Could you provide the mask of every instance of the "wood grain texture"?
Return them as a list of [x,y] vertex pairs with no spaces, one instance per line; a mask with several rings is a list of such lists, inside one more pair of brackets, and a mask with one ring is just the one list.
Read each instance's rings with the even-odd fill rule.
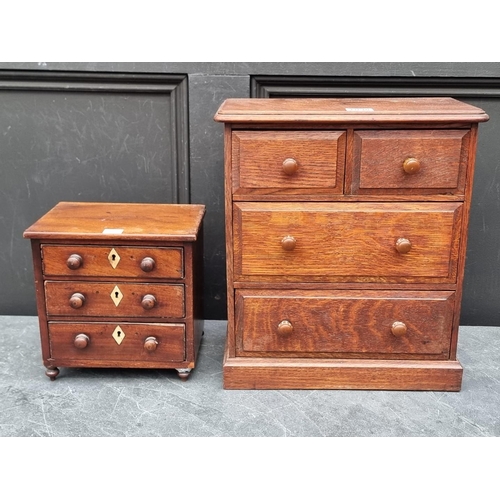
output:
[[[42,253],[44,272],[45,276],[64,276],[72,279],[84,277],[140,278],[144,280],[155,278],[173,278],[181,279],[184,275],[183,252],[182,247],[163,248],[142,246],[137,247],[114,245],[116,246],[66,245],[42,245]],[[75,254],[81,256],[82,260],[81,268],[69,269],[66,263],[69,257]],[[155,267],[147,273],[141,269],[141,262],[146,258],[153,258]],[[108,256],[113,253],[120,257],[116,267],[112,266]]]
[[[180,318],[185,317],[184,292],[184,285],[162,284],[157,283],[147,284],[140,283],[112,282],[108,283],[67,281],[61,282],[45,281],[45,294],[47,305],[47,312],[49,316],[139,317]],[[70,306],[69,299],[75,293],[84,294],[85,301],[81,308],[75,309]],[[156,299],[156,304],[151,310],[144,309],[141,302],[146,294],[153,295]],[[123,296],[118,305],[114,303],[111,296],[119,293]],[[114,291],[115,287],[119,287],[119,291]]]
[[[163,222],[176,219],[174,236],[170,232],[174,225],[163,234],[161,216],[167,214],[169,206],[163,204],[156,215],[158,226],[147,231],[156,233],[150,238],[133,229],[140,221],[136,220],[137,214],[150,214],[152,205],[120,204],[105,204],[113,222],[127,234],[125,238],[113,231],[97,235],[95,231],[103,220],[102,204],[82,204],[71,206],[71,213],[77,225],[65,226],[64,221],[70,207],[65,204],[59,206],[32,226],[35,230],[24,235],[45,234],[43,239],[32,238],[33,260],[35,271],[43,362],[47,368],[46,374],[53,381],[59,374],[58,366],[137,368],[174,368],[179,370],[179,377],[184,381],[195,366],[203,331],[202,292],[203,254],[201,233],[204,207],[171,206],[172,211]],[[111,337],[116,326],[126,335],[120,345]],[[84,226],[82,233],[75,236],[73,231]],[[57,220],[57,215],[62,213],[63,222]],[[151,224],[151,219],[144,224],[144,228]]]
[[466,123],[487,121],[489,117],[483,110],[451,98],[350,98],[310,98],[292,99],[288,98],[266,99],[227,99],[220,107],[214,118],[216,121],[234,123],[262,123],[271,122],[308,124],[309,123],[367,123],[371,122],[388,124],[392,123],[445,122]]
[[[236,99],[223,102],[214,120],[225,123],[226,227],[228,283],[228,333],[223,368],[225,389],[335,389],[460,390],[463,370],[456,358],[457,337],[478,122],[489,120],[482,110],[449,98],[353,98],[315,99]],[[292,188],[289,181],[301,171],[295,160],[285,161],[285,172],[280,179],[274,167],[260,168],[270,158],[277,165],[277,152],[311,134],[345,132],[345,152],[342,190],[336,191],[342,162],[337,161],[337,181],[335,187],[315,169],[308,170],[303,183]],[[317,161],[324,159],[325,153],[318,152]]]
[[[382,357],[386,353],[397,354],[403,360],[406,354],[432,354],[442,359],[447,359],[449,355],[451,326],[453,318],[454,293],[447,291],[424,292],[378,291],[322,291],[288,290],[284,291],[268,290],[238,290],[236,294],[236,308],[238,312],[236,327],[240,356],[287,356],[295,354],[313,353],[318,356],[327,353],[335,353],[340,357],[368,354]],[[399,338],[392,334],[391,328],[395,321],[403,322],[407,328],[407,333]],[[283,320],[291,324],[291,331],[281,332],[278,327]]]
[[[396,189],[399,195],[411,191],[416,193],[420,190],[436,194],[463,194],[464,190],[469,141],[468,132],[463,130],[388,130],[384,131],[357,131],[354,135],[354,160],[351,192],[355,194],[392,192]],[[415,158],[420,163],[421,169],[416,173],[408,175],[403,168],[403,162],[409,158]]]
[[[315,277],[333,282],[338,277],[347,277],[354,281],[363,281],[365,277],[383,281],[387,279],[407,279],[417,283],[429,278],[445,283],[456,281],[456,249],[461,223],[461,204],[453,203],[407,203],[403,204],[389,203],[255,203],[234,203],[234,257],[235,277],[238,281],[274,277],[274,280],[307,281]],[[400,237],[408,238],[412,243],[412,250],[406,254],[399,254],[394,246]],[[281,241],[287,235],[293,236],[297,242],[295,249],[289,252],[282,250]]]
[[226,349],[224,357],[223,385],[224,389],[255,389],[268,390],[306,389],[389,390],[406,390],[460,391],[462,381],[463,369],[459,361],[393,360],[367,360],[283,358],[261,358],[229,357]]
[[198,229],[205,212],[204,205],[161,204],[111,203],[60,202],[24,232],[24,238],[36,238],[54,240],[71,238],[75,240],[83,240],[91,238],[101,240],[110,240],[110,233],[115,241],[124,241],[141,239],[146,239],[150,241],[192,241],[196,240]]
[[[299,131],[295,132],[285,131],[242,131],[232,133],[233,192],[237,194],[240,189],[264,190],[263,194],[273,192],[297,193],[319,189],[332,193],[342,193],[345,151],[345,131]],[[283,162],[288,159],[294,159],[297,165],[297,171],[291,174],[284,173]]]
[[[79,323],[49,322],[49,330],[52,360],[56,365],[63,366],[70,362],[72,366],[95,366],[95,361],[99,360],[104,363],[113,361],[112,367],[117,362],[140,362],[158,367],[172,361],[176,362],[185,361],[185,324],[112,323],[90,322]],[[89,337],[88,347],[82,349],[76,348],[74,344],[75,336],[82,333]],[[152,335],[158,342],[157,348],[152,352],[144,349],[144,341]],[[121,328],[123,340],[119,345],[114,339],[112,335],[117,326]]]

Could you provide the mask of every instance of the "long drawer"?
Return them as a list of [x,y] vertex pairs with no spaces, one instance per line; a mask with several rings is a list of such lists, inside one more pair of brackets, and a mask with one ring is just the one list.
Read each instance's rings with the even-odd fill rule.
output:
[[42,245],[42,254],[44,274],[48,276],[66,276],[71,278],[86,277],[118,277],[147,279],[152,278],[170,278],[179,279],[184,277],[183,249],[175,247],[156,248],[154,247],[112,246],[73,245]]
[[168,324],[156,323],[124,323],[120,324],[101,322],[84,323],[48,322],[51,355],[58,363],[91,361],[110,366],[117,362],[152,362],[183,361],[185,357],[185,325],[172,323]]
[[445,203],[301,203],[234,202],[233,214],[234,244],[234,269],[235,281],[249,281],[302,282],[306,281],[398,282],[423,283],[427,282],[454,283],[456,279],[459,237],[462,219],[462,204],[453,202]]
[[455,293],[451,291],[339,290],[247,290],[236,290],[236,331],[238,355],[245,356],[265,355],[282,356],[313,354],[318,355],[335,353],[343,356],[355,353],[358,357],[367,354],[373,355],[392,354],[402,359],[410,355],[432,355],[445,359],[449,352]]
[[45,286],[47,315],[52,316],[90,316],[113,317],[158,317],[183,318],[185,313],[184,285],[149,283],[109,283],[58,281],[46,281]]

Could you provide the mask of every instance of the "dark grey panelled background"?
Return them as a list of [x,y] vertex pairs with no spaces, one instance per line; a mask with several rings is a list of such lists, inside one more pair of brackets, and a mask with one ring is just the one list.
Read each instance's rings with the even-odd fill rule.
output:
[[462,312],[462,324],[500,326],[500,89],[500,63],[176,63],[0,63],[0,314],[36,315],[31,258],[28,241],[22,238],[23,230],[60,200],[201,203],[207,206],[205,222],[205,316],[209,319],[226,319],[222,125],[214,122],[213,117],[220,104],[229,97],[330,96],[449,95],[483,108],[490,115],[490,121],[480,125],[480,130]]

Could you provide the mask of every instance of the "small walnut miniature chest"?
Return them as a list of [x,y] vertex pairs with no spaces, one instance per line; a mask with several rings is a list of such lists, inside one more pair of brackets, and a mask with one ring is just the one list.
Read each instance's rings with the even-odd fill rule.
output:
[[450,98],[340,99],[230,99],[223,103],[214,119],[225,124],[225,180],[228,299],[228,329],[223,371],[225,389],[355,389],[460,390],[463,371],[456,354],[478,124],[489,117],[480,109]]
[[61,202],[24,232],[24,238],[31,238],[43,360],[48,378],[55,380],[61,367],[175,368],[184,381],[195,366],[203,330],[203,320],[201,304],[202,284],[202,222],[206,207],[200,205]]

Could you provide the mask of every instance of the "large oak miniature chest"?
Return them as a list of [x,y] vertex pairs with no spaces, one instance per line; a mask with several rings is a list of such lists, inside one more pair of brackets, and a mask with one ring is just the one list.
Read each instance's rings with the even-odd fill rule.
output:
[[225,180],[228,299],[228,329],[223,371],[225,389],[357,389],[460,390],[463,371],[456,354],[478,124],[489,117],[480,109],[449,98],[354,99],[230,99],[223,103],[214,119],[225,123]]
[[203,330],[203,320],[201,304],[202,268],[202,222],[206,207],[199,205],[183,205],[112,203],[79,203],[61,202],[24,232],[24,237],[31,239],[43,360],[47,376],[54,381],[61,367],[171,368],[176,370],[184,381],[195,366]]

